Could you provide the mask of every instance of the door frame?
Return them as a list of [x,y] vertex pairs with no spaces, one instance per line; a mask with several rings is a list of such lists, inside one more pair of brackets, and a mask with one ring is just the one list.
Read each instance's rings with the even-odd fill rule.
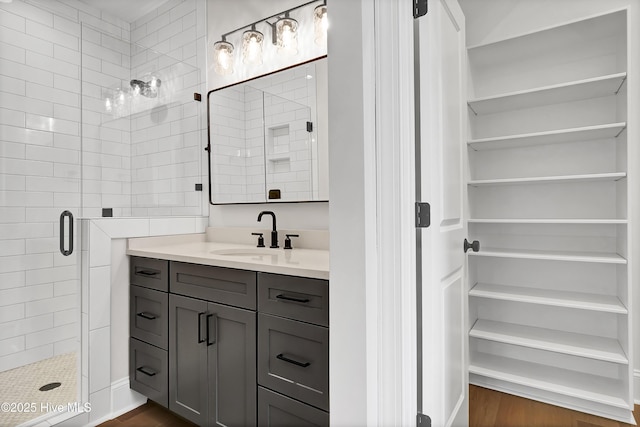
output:
[[330,228],[331,249],[330,254],[330,404],[332,425],[415,425],[417,410],[416,252],[414,208],[415,196],[415,147],[413,73],[413,14],[411,1],[351,0],[332,4],[331,30],[328,36],[329,84]]

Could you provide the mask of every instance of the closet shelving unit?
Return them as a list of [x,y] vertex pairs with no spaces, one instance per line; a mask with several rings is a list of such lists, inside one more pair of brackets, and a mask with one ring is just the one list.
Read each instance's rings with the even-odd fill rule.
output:
[[632,422],[633,399],[632,388],[629,262],[629,217],[627,130],[627,9],[623,9],[468,48],[470,84],[468,158],[469,237],[482,243],[479,253],[469,252],[469,297],[470,383],[626,422]]

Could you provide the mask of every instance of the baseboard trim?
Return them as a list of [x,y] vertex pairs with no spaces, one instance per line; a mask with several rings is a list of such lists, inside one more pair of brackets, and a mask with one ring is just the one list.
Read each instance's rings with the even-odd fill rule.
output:
[[111,419],[115,418],[140,406],[147,402],[147,398],[136,391],[130,389],[129,377],[125,377],[121,379],[111,383]]

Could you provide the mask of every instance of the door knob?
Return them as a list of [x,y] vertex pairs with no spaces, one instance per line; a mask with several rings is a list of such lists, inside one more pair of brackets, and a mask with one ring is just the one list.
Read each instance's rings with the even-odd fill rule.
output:
[[471,243],[468,242],[466,238],[465,237],[464,244],[464,250],[465,254],[469,249],[472,249],[473,252],[478,252],[480,248],[480,242],[476,240]]

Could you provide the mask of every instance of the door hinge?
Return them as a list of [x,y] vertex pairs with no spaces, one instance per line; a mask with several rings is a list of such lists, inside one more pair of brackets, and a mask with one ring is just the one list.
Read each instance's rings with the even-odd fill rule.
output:
[[428,8],[428,0],[414,0],[413,17],[415,18],[413,19],[418,18],[427,14]]
[[430,204],[425,202],[415,202],[416,216],[416,228],[426,228],[430,226]]
[[309,121],[307,121],[306,124],[306,128],[307,132],[313,132],[313,123]]
[[417,414],[416,425],[419,427],[431,427],[431,418],[427,415],[419,413]]

